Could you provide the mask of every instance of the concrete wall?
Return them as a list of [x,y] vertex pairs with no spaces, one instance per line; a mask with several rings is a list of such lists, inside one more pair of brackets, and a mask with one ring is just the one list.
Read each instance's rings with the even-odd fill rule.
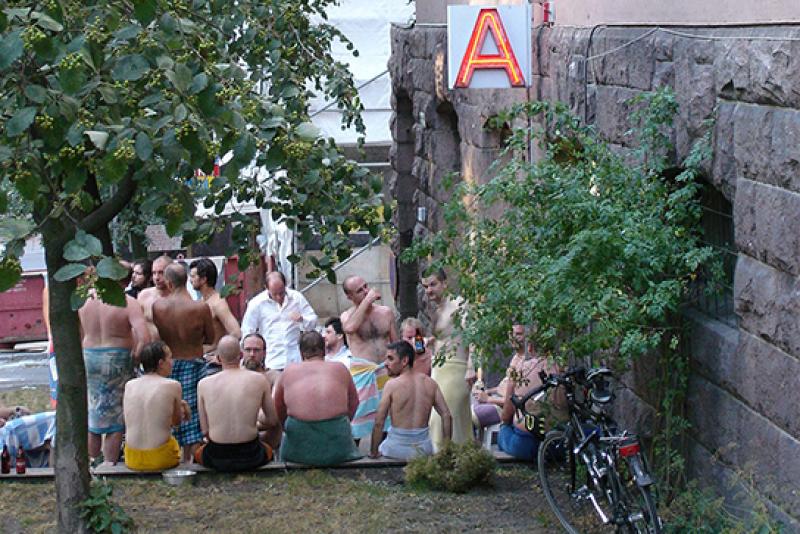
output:
[[[602,24],[639,25],[657,25],[713,26],[800,22],[800,3],[795,0],[764,0],[757,2],[750,0],[673,0],[669,2],[658,0],[556,0],[550,2],[556,26],[589,27]],[[446,23],[446,6],[459,4],[490,5],[522,3],[519,0],[416,0],[416,20],[420,23]],[[534,3],[534,20],[537,24],[542,21],[541,1]]]
[[[650,27],[610,28],[538,28],[534,30],[533,86],[526,91],[446,90],[446,27],[426,26],[412,29],[395,27],[390,67],[393,83],[394,124],[405,128],[394,132],[392,192],[404,202],[395,216],[418,235],[440,229],[439,206],[448,197],[437,188],[439,166],[452,167],[459,156],[463,180],[488,180],[487,168],[497,154],[502,132],[486,130],[486,118],[513,102],[528,98],[562,102],[591,124],[622,154],[630,150],[627,135],[628,98],[663,85],[673,86],[680,108],[673,133],[676,165],[685,158],[693,141],[705,131],[705,121],[713,117],[713,158],[706,167],[706,177],[732,204],[738,260],[733,291],[738,327],[732,327],[698,313],[693,315],[692,358],[689,410],[691,423],[690,461],[693,472],[721,484],[736,478],[737,471],[752,473],[755,492],[738,492],[747,497],[764,499],[775,515],[789,524],[789,531],[800,530],[800,356],[800,238],[798,232],[800,205],[800,27],[762,26],[727,28],[672,28],[672,33]],[[633,426],[646,428],[652,415],[644,388],[628,398]],[[414,209],[425,205],[429,219],[414,223]],[[460,139],[457,149],[452,147],[453,113]],[[443,109],[451,116],[446,122],[441,118]],[[689,38],[681,33],[696,33],[700,38]]]

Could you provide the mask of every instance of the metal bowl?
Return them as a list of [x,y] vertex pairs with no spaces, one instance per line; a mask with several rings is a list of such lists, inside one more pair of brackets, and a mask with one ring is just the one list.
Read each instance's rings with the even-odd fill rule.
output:
[[185,469],[171,469],[162,473],[163,480],[168,484],[176,486],[186,484],[194,484],[196,472]]

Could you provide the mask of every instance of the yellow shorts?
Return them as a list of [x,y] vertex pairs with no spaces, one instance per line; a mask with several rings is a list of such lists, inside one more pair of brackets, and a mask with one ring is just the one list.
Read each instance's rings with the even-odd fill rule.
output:
[[130,470],[145,471],[158,471],[171,468],[177,466],[180,461],[180,448],[178,443],[174,437],[170,436],[169,440],[163,445],[157,448],[151,449],[133,449],[126,444],[124,451],[125,464]]

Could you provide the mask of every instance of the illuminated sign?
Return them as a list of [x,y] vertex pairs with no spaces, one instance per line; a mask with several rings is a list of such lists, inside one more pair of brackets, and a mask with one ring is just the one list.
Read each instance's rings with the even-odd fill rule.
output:
[[530,7],[528,3],[520,5],[488,7],[455,5],[448,6],[448,71],[450,88],[499,88],[524,87],[530,85],[531,31],[531,14]]

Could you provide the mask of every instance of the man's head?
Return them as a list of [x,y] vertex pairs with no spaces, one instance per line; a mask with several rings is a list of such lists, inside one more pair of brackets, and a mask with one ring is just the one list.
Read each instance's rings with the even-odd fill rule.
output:
[[325,352],[325,343],[321,335],[315,331],[303,333],[299,341],[299,349],[303,360],[308,360],[314,358],[324,358]]
[[282,305],[286,295],[286,280],[284,275],[279,271],[271,271],[266,276],[266,283],[269,297],[280,305]]
[[198,291],[205,286],[213,289],[216,285],[218,274],[216,266],[213,261],[207,258],[200,258],[192,262],[189,267],[189,278],[193,288]]
[[143,289],[151,285],[152,267],[152,263],[148,260],[138,260],[133,265],[131,277],[131,286],[138,289]]
[[387,347],[387,352],[385,361],[385,365],[387,372],[390,377],[397,377],[407,370],[411,370],[413,367],[415,353],[412,345],[405,341],[400,341],[390,343]]
[[187,273],[185,267],[176,263],[172,263],[166,267],[164,273],[167,289],[171,292],[181,288],[185,288],[187,280]]
[[217,355],[221,364],[224,366],[238,366],[241,356],[238,339],[235,337],[230,335],[226,335],[219,339],[217,346]]
[[525,349],[527,338],[527,331],[524,325],[518,324],[513,324],[511,332],[511,344],[513,349],[518,352],[523,352]]
[[334,354],[340,350],[343,345],[347,347],[347,341],[341,321],[338,317],[332,317],[326,321],[323,333],[326,354]]
[[442,301],[447,285],[447,278],[443,269],[440,269],[427,277],[423,277],[422,282],[427,298],[431,301],[438,304]]
[[363,301],[369,291],[369,287],[366,281],[361,277],[357,275],[351,275],[344,280],[343,287],[344,292],[347,298],[357,306]]
[[246,335],[242,341],[242,350],[244,366],[248,369],[257,371],[261,371],[265,370],[266,346],[266,342],[260,334],[255,332]]
[[164,255],[155,259],[152,266],[152,277],[154,285],[158,290],[163,291],[167,289],[165,275],[166,268],[174,262],[169,256]]
[[146,344],[140,352],[139,357],[141,365],[145,374],[152,373],[156,373],[162,376],[170,376],[172,369],[172,354],[170,349],[164,342],[159,340]]
[[421,322],[415,317],[409,317],[404,319],[400,327],[400,338],[413,346],[415,341],[415,337],[418,335],[425,337],[425,329]]

